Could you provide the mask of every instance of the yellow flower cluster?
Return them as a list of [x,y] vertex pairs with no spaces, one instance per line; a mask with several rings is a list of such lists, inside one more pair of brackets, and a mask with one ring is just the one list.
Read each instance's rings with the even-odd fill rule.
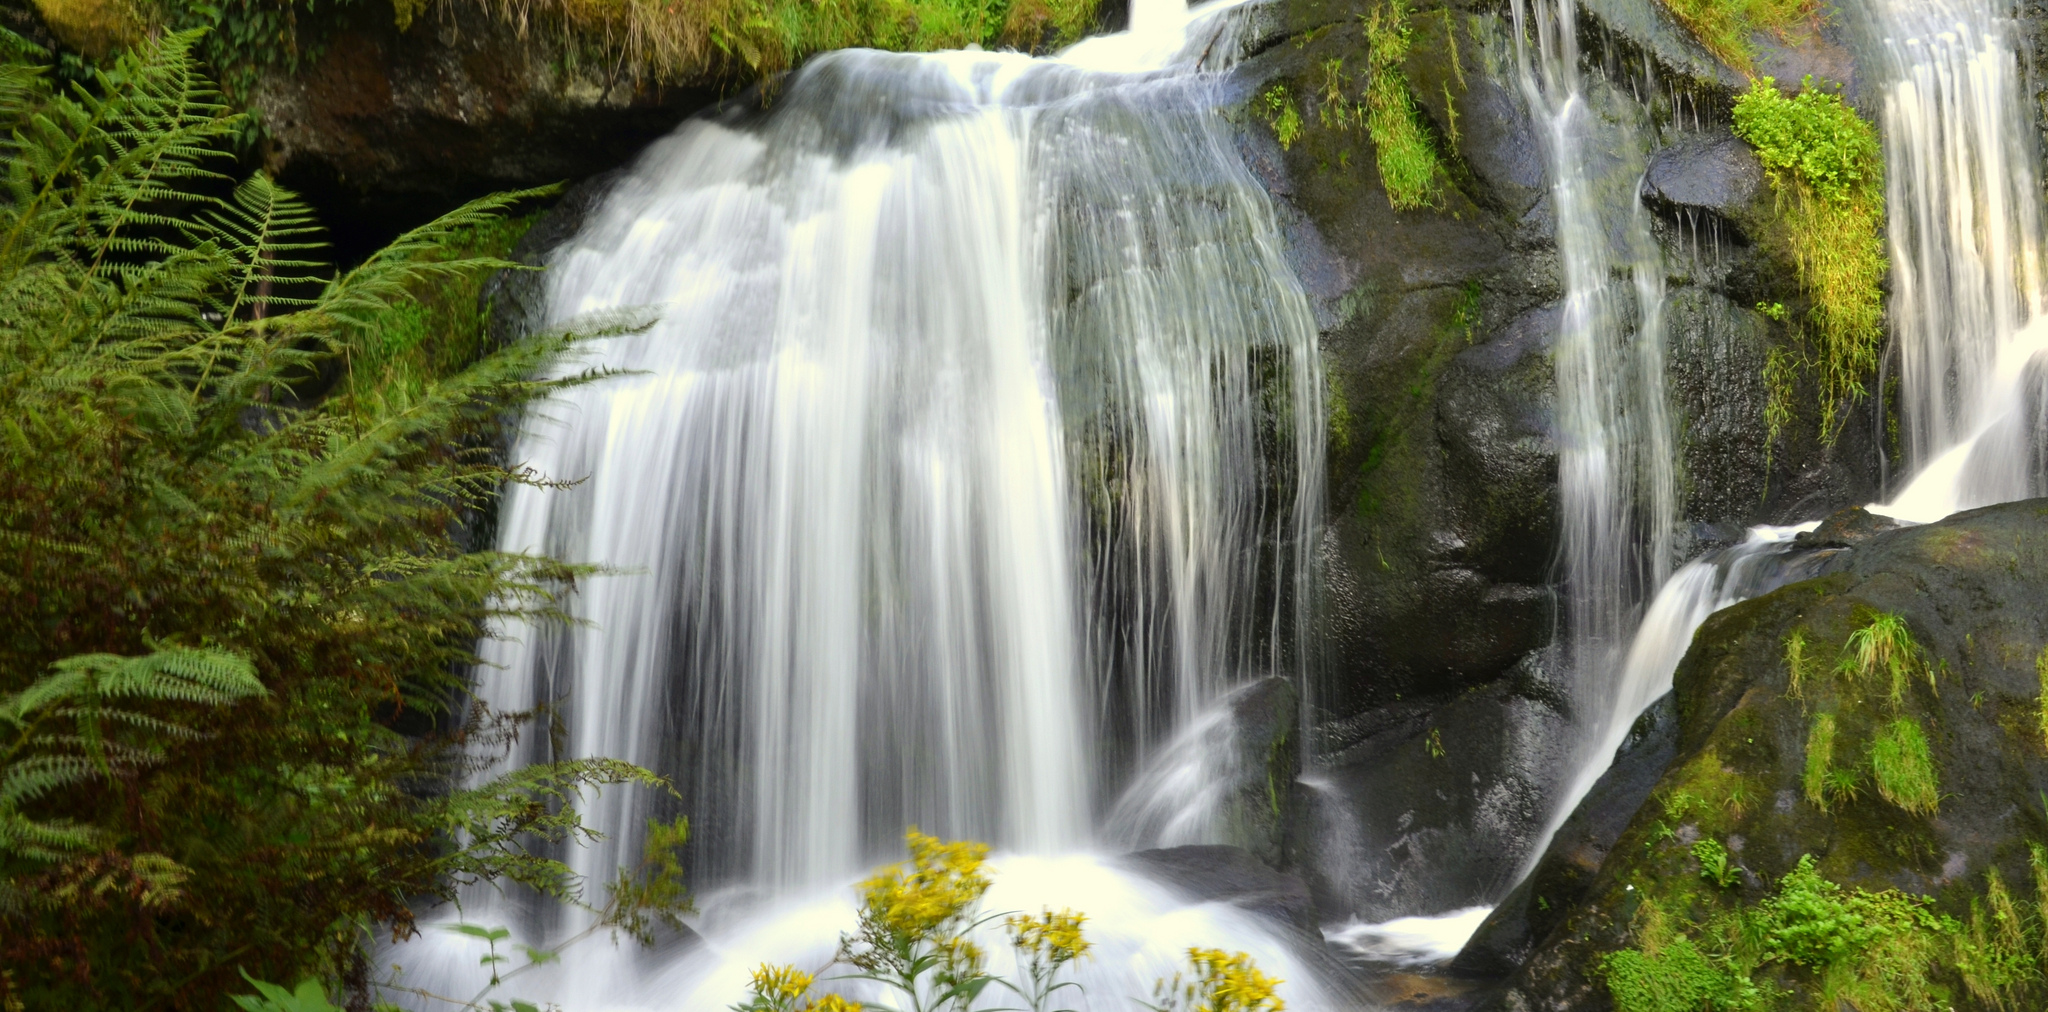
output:
[[1067,909],[1055,913],[1046,908],[1039,917],[1019,914],[1005,918],[1005,926],[1014,947],[1035,961],[1041,961],[1051,967],[1057,967],[1078,958],[1087,952],[1092,945],[1083,937],[1082,926],[1087,917]]
[[780,966],[764,963],[753,971],[751,988],[754,994],[779,1008],[791,1005],[806,993],[813,982],[813,976],[788,965]]
[[871,917],[878,927],[897,937],[927,940],[973,909],[991,884],[981,869],[988,852],[987,845],[970,841],[946,842],[911,829],[905,835],[912,860],[888,867],[861,884],[864,917]]
[[1252,958],[1246,953],[1228,953],[1221,950],[1192,948],[1189,957],[1200,978],[1191,989],[1195,1012],[1283,1012],[1286,1004],[1277,994],[1277,988],[1283,981],[1268,976],[1258,969]]

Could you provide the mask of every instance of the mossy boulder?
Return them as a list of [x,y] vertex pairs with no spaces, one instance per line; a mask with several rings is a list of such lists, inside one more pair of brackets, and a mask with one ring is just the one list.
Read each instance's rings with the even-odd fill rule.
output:
[[[2030,500],[1966,513],[1934,525],[1860,534],[1851,548],[1832,548],[1831,572],[1723,610],[1703,625],[1675,676],[1676,739],[1670,759],[1573,904],[1554,917],[1500,1000],[1507,1009],[1595,1010],[1611,1006],[1602,960],[1641,943],[1647,909],[1672,923],[1695,926],[1765,901],[1808,854],[1820,875],[1847,888],[1933,896],[1937,912],[1965,923],[1993,872],[2031,903],[2028,841],[2048,840],[2048,748],[2044,748],[2042,659],[2048,646],[2048,500]],[[1934,783],[1916,785],[1898,755],[1904,726],[1924,741]],[[1819,990],[1802,968],[1778,966],[1769,985],[1790,991],[1794,1008]],[[1951,966],[1930,971],[1958,1008],[1981,1007]],[[1720,848],[1728,854],[1718,876],[1700,852]]]

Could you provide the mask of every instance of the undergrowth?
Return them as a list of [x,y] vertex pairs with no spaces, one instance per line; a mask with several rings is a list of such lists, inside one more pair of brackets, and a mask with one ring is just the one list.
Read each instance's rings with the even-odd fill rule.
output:
[[1761,32],[1789,38],[1814,16],[1815,0],[1663,0],[1665,5],[1705,47],[1730,66],[1745,72],[1754,70],[1755,49],[1751,37]]
[[1936,810],[1940,794],[1937,775],[1926,737],[1918,722],[1911,717],[1900,717],[1880,730],[1871,746],[1870,755],[1877,790],[1884,799],[1913,814],[1931,814]]
[[[1924,682],[1930,695],[1939,695],[1938,673],[1944,670],[1915,639],[1902,614],[1868,611],[1846,637],[1827,680],[1818,676],[1823,662],[1815,656],[1806,629],[1797,627],[1784,638],[1788,698],[1834,706],[1815,715],[1809,727],[1801,784],[1805,800],[1824,811],[1855,800],[1859,792],[1859,771],[1837,764],[1844,736],[1852,726],[1867,728],[1877,721],[1868,743],[1868,771],[1881,798],[1913,815],[1933,815],[1941,798],[1938,772],[1924,728],[1917,719],[1901,713],[1914,686]],[[1880,697],[1890,719],[1880,720],[1871,703]]]
[[[1783,209],[1790,255],[1811,304],[1804,326],[1802,363],[1817,379],[1822,441],[1831,445],[1839,434],[1845,404],[1867,395],[1862,382],[1876,367],[1883,322],[1882,288],[1888,267],[1882,232],[1885,214],[1880,145],[1874,128],[1836,95],[1820,89],[1809,75],[1797,97],[1782,95],[1771,78],[1759,78],[1737,101],[1732,111],[1735,132],[1756,149]],[[1775,400],[1780,391],[1789,389],[1789,375],[1767,363],[1766,380]]]

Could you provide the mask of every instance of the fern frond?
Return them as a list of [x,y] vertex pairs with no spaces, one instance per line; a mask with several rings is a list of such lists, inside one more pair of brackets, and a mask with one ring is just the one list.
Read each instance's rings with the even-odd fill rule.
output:
[[493,257],[472,257],[447,260],[433,259],[463,233],[494,222],[522,202],[552,196],[560,192],[560,185],[490,195],[470,202],[422,226],[405,233],[357,267],[338,277],[319,298],[318,308],[327,315],[355,326],[366,325],[373,314],[389,309],[395,302],[407,298],[412,286],[452,277],[499,269],[530,269],[525,265]]
[[[237,268],[224,313],[226,319],[236,319],[254,299],[254,291],[267,282],[272,288],[316,285],[323,280],[316,272],[325,267],[325,262],[296,258],[306,251],[326,248],[312,210],[290,191],[275,184],[265,173],[257,172],[237,187],[231,199],[216,210],[203,211],[201,216]],[[273,291],[259,300],[277,307],[311,306],[318,300]]]

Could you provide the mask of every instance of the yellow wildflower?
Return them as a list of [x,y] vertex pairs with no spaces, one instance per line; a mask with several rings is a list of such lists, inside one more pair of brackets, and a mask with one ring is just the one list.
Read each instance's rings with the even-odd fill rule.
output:
[[803,1012],[863,1012],[864,1006],[856,1002],[844,998],[836,994],[827,994],[805,1006]]
[[1248,954],[1213,949],[1191,948],[1187,953],[1198,978],[1192,983],[1184,983],[1178,975],[1170,984],[1162,981],[1157,992],[1165,1009],[1187,1008],[1191,1012],[1284,1012],[1285,1003],[1277,994],[1278,985],[1285,982],[1262,973]]
[[1086,916],[1064,909],[1056,913],[1047,908],[1037,917],[1019,914],[1005,918],[1005,926],[1014,947],[1034,960],[1056,967],[1078,958],[1088,951],[1092,945],[1083,937],[1082,926]]
[[861,899],[859,930],[852,936],[842,936],[839,959],[902,986],[919,972],[919,952],[934,952],[940,957],[936,969],[939,980],[958,984],[982,975],[983,952],[965,937],[974,924],[974,913],[991,882],[983,870],[988,846],[970,841],[945,842],[912,829],[905,834],[911,860],[882,869],[858,886]]

